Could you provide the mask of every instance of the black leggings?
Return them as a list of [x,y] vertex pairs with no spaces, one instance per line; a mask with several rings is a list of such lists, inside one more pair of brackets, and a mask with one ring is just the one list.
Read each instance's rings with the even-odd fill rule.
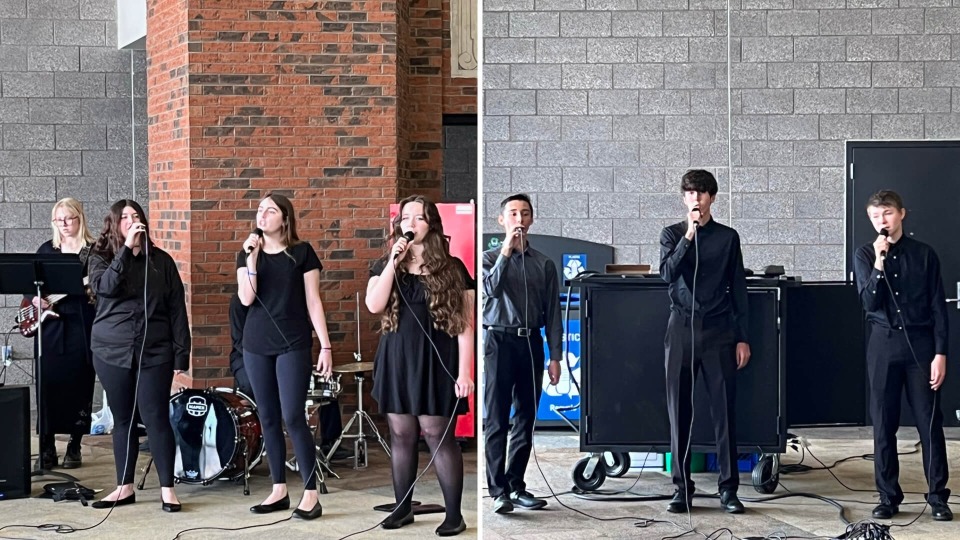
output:
[[173,432],[169,418],[170,391],[173,379],[172,363],[142,368],[138,385],[136,368],[124,368],[108,364],[94,357],[94,367],[105,391],[114,418],[113,443],[118,485],[132,484],[140,445],[131,426],[134,410],[134,393],[141,418],[146,427],[152,456],[155,463],[161,487],[173,487],[175,446]]
[[316,460],[316,447],[305,416],[305,405],[312,369],[312,355],[309,348],[278,355],[265,356],[244,351],[244,364],[255,394],[272,479],[275,484],[285,483],[286,446],[281,421],[285,424],[293,445],[300,472],[307,490],[316,490],[315,464]]

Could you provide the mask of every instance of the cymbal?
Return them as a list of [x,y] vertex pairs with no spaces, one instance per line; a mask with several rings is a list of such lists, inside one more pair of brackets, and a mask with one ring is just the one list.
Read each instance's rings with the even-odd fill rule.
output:
[[372,362],[360,362],[358,363],[351,363],[333,366],[332,371],[340,373],[354,373],[372,371],[374,363]]

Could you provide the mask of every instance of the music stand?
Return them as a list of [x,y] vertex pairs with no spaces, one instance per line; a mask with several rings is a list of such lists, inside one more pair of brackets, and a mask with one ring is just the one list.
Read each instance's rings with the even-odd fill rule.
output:
[[[74,254],[0,254],[0,294],[43,296],[53,294],[69,294],[84,295],[83,276],[83,267],[78,256]],[[44,423],[44,407],[42,399],[42,327],[37,330],[37,360],[35,376],[37,383],[38,434]],[[78,480],[69,474],[42,469],[42,453],[31,476],[51,476],[73,481]]]

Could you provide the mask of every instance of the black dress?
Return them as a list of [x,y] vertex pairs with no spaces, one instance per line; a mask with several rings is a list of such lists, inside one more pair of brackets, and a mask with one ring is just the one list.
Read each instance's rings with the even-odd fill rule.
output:
[[[465,414],[468,410],[467,399],[461,399],[458,405],[455,393],[455,380],[459,374],[459,357],[458,338],[434,327],[426,302],[426,288],[419,276],[397,273],[405,302],[400,298],[397,331],[382,333],[376,354],[373,372],[374,382],[372,396],[379,403],[379,413],[394,413],[415,415],[448,416],[454,414]],[[475,288],[475,282],[461,261],[453,257],[453,262],[463,274],[466,291]],[[381,260],[374,265],[370,276],[379,276],[387,261]],[[440,355],[439,362],[436,353],[421,328],[427,330]]]
[[[95,310],[86,295],[70,295],[56,303],[53,308],[60,316],[47,318],[41,327],[43,356],[38,384],[44,385],[39,389],[42,399],[41,408],[42,414],[38,414],[38,431],[42,434],[88,434],[90,429],[92,402],[94,389],[95,373],[92,363],[90,336]],[[37,254],[57,254],[61,251],[53,246],[51,241],[47,241],[37,250]],[[37,344],[35,339],[33,358],[37,358]]]

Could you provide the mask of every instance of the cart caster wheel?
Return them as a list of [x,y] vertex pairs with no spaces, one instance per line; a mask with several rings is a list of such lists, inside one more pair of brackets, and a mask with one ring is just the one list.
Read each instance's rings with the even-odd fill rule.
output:
[[773,494],[777,487],[779,482],[779,473],[775,471],[775,462],[773,457],[769,456],[763,456],[755,466],[752,472],[752,477],[753,485],[756,491],[762,494]]
[[590,458],[583,458],[576,463],[572,472],[572,478],[576,487],[585,492],[595,491],[603,484],[606,478],[603,463],[598,463],[589,477],[584,476],[587,468]]
[[629,453],[621,452],[605,452],[601,461],[606,476],[616,478],[621,477],[629,471],[631,463]]

